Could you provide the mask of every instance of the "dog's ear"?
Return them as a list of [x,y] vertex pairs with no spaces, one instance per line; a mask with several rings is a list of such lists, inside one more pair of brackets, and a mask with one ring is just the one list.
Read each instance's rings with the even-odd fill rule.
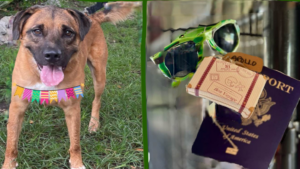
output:
[[79,27],[79,31],[80,39],[83,40],[85,36],[89,31],[91,26],[91,22],[89,18],[87,16],[80,12],[76,10],[72,9],[67,9],[68,12],[74,17],[77,22]]
[[19,12],[15,15],[13,23],[13,27],[12,32],[13,30],[13,40],[18,40],[25,24],[28,18],[38,10],[38,9],[42,8],[42,6],[36,5],[33,6]]

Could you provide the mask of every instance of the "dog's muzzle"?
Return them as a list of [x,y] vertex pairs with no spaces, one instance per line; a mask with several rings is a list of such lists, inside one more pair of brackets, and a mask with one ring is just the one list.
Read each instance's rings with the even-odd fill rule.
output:
[[42,64],[37,63],[39,70],[41,71],[40,74],[41,81],[47,86],[55,86],[57,85],[63,80],[64,76],[63,70],[64,68],[65,67],[61,66],[62,58],[62,53],[60,49],[56,48],[47,48],[49,49],[45,49],[42,54],[42,57],[44,57],[44,63]]

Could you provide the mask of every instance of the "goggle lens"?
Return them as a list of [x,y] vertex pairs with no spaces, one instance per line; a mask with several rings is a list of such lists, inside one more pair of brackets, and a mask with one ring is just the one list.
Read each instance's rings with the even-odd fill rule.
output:
[[221,48],[227,52],[231,52],[234,50],[238,43],[238,34],[234,24],[228,24],[220,28],[214,33],[214,37],[213,37],[216,44]]
[[165,60],[165,64],[168,69],[169,70],[172,77],[183,77],[190,73],[191,72],[195,72],[198,60],[198,56],[195,44],[193,41],[189,41],[178,45],[174,47],[169,49],[166,54]]

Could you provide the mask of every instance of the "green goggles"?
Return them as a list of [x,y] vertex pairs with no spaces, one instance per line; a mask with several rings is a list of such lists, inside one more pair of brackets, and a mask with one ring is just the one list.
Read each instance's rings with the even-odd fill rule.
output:
[[157,65],[164,75],[170,79],[174,80],[172,86],[174,87],[179,85],[181,81],[183,81],[193,76],[198,66],[203,59],[203,47],[205,40],[216,51],[223,55],[229,52],[234,52],[238,48],[240,36],[240,31],[238,26],[235,20],[223,20],[218,23],[210,25],[200,25],[196,28],[192,28],[187,31],[183,34],[178,37],[170,44],[164,48],[164,51],[157,53],[153,56],[149,58]]

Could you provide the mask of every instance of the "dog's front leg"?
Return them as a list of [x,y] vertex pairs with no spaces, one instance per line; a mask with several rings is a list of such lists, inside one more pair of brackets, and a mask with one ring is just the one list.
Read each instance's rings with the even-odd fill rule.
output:
[[21,130],[25,112],[29,104],[28,102],[22,101],[14,101],[13,98],[9,108],[9,117],[7,125],[7,142],[5,156],[4,165],[3,163],[2,169],[12,169],[16,168],[17,164],[16,160],[18,152],[18,143],[19,137]]
[[65,113],[65,116],[69,134],[70,140],[70,150],[69,148],[70,156],[71,169],[85,169],[85,167],[83,165],[81,153],[80,138],[81,118],[81,116],[80,103],[70,106],[64,107],[62,107]]

